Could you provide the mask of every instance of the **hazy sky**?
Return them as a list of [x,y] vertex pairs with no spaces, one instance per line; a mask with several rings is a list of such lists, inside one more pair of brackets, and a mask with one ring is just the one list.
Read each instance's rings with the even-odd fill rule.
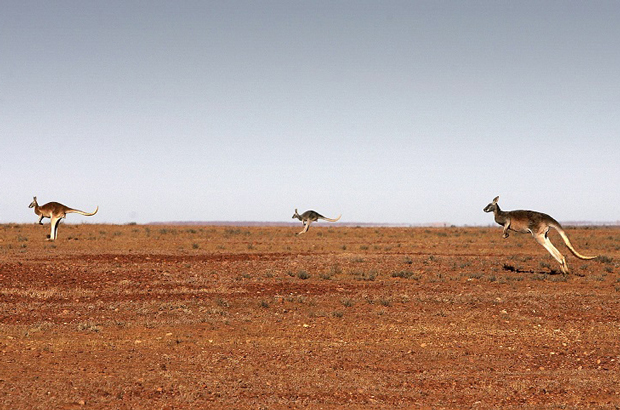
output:
[[[99,213],[87,222],[117,223],[183,220],[290,221],[294,208],[309,209],[350,222],[489,224],[493,219],[481,210],[497,194],[504,209],[534,209],[549,213],[559,220],[619,221],[620,215],[620,1],[293,1],[3,1],[0,20],[0,222],[36,222],[36,216],[27,206],[35,194],[41,204],[53,200],[90,212],[99,204]],[[83,216],[69,215],[68,222],[87,221]]]

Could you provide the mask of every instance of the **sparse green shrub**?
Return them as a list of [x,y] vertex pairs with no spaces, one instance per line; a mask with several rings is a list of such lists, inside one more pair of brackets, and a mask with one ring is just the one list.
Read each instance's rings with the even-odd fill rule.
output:
[[342,273],[342,270],[340,266],[341,265],[335,264],[330,267],[330,274],[333,275],[337,275]]
[[483,277],[483,273],[479,272],[476,272],[468,274],[468,277],[472,279],[479,279]]
[[402,270],[400,271],[392,272],[391,276],[393,277],[397,277],[407,279],[411,279],[409,278],[416,280],[420,279],[420,276],[411,271]]
[[367,272],[352,272],[352,274],[356,280],[369,281],[374,281],[377,275],[376,271],[371,271]]
[[220,298],[216,298],[215,301],[216,304],[221,307],[225,307],[227,308],[231,305],[224,299]]
[[83,322],[78,324],[78,330],[82,331],[86,331],[97,332],[101,331],[102,329],[101,325],[89,321],[87,322]]
[[330,272],[322,272],[324,273],[320,273],[319,276],[322,279],[327,280],[331,280],[332,277]]
[[431,283],[437,283],[444,282],[445,280],[445,278],[443,274],[441,273],[437,273],[428,280]]
[[388,298],[383,297],[379,299],[379,302],[382,306],[389,307],[392,305],[392,301]]
[[247,230],[243,230],[239,228],[228,228],[224,230],[224,236],[226,237],[242,235],[245,236],[251,236],[251,232]]
[[346,307],[350,307],[354,306],[354,302],[353,300],[349,298],[346,298],[341,300],[342,305]]

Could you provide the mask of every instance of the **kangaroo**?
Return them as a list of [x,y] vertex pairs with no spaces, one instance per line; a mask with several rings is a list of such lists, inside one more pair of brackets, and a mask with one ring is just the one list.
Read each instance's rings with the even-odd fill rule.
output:
[[39,216],[38,224],[43,224],[42,220],[45,218],[51,218],[51,231],[48,240],[52,241],[56,239],[57,235],[58,226],[61,219],[65,218],[67,213],[77,213],[86,216],[92,216],[96,214],[98,210],[98,205],[94,212],[90,213],[75,209],[70,208],[57,202],[50,202],[40,206],[38,205],[36,196],[28,207],[34,209],[35,214]]
[[495,221],[499,224],[503,226],[503,238],[508,238],[510,230],[521,233],[531,233],[535,240],[540,244],[560,263],[560,267],[563,274],[568,274],[569,270],[565,258],[554,246],[548,238],[548,233],[550,228],[556,229],[571,252],[577,257],[584,260],[589,260],[594,259],[598,256],[584,256],[575,250],[560,223],[550,216],[544,213],[528,210],[502,211],[498,205],[499,195],[482,210],[488,213],[493,212]]
[[315,211],[309,210],[300,215],[297,209],[295,209],[295,212],[292,217],[294,219],[296,218],[300,220],[304,226],[304,229],[296,235],[300,235],[308,231],[310,224],[319,220],[320,219],[325,220],[331,222],[336,222],[340,219],[342,215],[340,215],[336,218],[332,219],[333,218],[327,218],[323,216]]

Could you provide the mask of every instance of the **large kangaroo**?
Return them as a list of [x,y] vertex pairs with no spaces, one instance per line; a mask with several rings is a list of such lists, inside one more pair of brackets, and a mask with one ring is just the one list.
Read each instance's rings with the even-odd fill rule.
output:
[[582,255],[575,250],[560,223],[550,216],[544,213],[528,210],[502,211],[498,205],[499,195],[482,210],[486,213],[493,212],[495,221],[499,224],[503,226],[503,238],[508,238],[510,230],[521,233],[531,233],[535,240],[545,248],[560,264],[560,268],[564,274],[568,274],[569,270],[565,258],[554,246],[548,238],[548,232],[550,228],[556,229],[571,252],[577,257],[584,260],[591,260],[598,256],[586,256]]
[[315,222],[320,219],[325,220],[331,222],[336,222],[340,219],[342,215],[340,215],[336,218],[332,219],[333,218],[327,218],[323,216],[315,211],[309,210],[300,215],[297,209],[295,209],[295,212],[292,217],[294,219],[296,218],[300,220],[304,226],[304,229],[296,235],[300,235],[308,231],[309,227],[312,222]]
[[65,218],[67,213],[77,213],[86,216],[92,216],[96,214],[98,210],[98,205],[94,212],[90,213],[75,209],[70,208],[57,202],[50,202],[40,206],[38,205],[36,196],[30,204],[28,208],[34,208],[34,213],[40,217],[38,223],[42,225],[42,220],[45,218],[51,218],[51,231],[49,236],[49,240],[52,241],[56,239],[57,235],[58,225],[61,219]]

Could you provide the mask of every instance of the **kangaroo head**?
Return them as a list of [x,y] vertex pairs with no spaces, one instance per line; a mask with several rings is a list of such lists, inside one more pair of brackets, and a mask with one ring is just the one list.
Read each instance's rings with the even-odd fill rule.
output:
[[499,196],[498,196],[494,198],[492,202],[487,205],[483,210],[483,211],[488,213],[490,212],[494,212],[497,208],[497,203],[499,199]]
[[29,208],[33,208],[39,204],[37,204],[37,200],[36,195],[34,198],[33,196],[33,201],[30,203]]
[[301,220],[301,218],[299,214],[298,213],[297,207],[292,217],[292,219],[295,219],[296,218]]

